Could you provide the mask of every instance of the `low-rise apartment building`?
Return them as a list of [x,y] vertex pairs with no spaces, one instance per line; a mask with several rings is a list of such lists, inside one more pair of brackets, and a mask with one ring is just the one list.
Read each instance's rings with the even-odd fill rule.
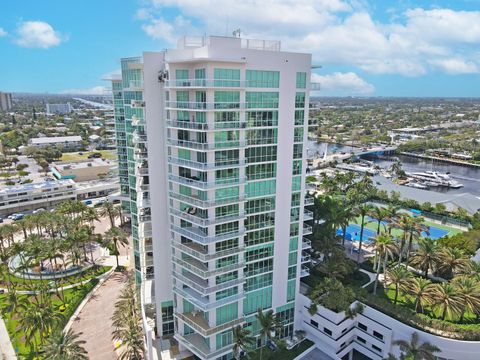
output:
[[43,148],[48,146],[55,147],[62,147],[66,150],[78,150],[84,148],[82,137],[80,136],[65,136],[61,137],[45,137],[33,138],[29,140],[28,145],[38,148]]

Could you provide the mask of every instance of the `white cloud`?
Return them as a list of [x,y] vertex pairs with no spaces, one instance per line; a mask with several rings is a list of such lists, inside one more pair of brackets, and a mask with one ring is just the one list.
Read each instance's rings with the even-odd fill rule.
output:
[[374,86],[363,79],[353,72],[343,73],[339,72],[325,75],[312,74],[312,82],[320,83],[320,94],[323,95],[365,95],[372,94],[375,90]]
[[54,46],[58,46],[63,40],[61,34],[55,31],[53,27],[46,22],[40,21],[26,21],[19,24],[17,29],[18,37],[15,42],[21,47],[34,48],[42,48],[46,49]]
[[[171,43],[183,34],[198,34],[229,35],[233,29],[242,28],[245,37],[281,40],[283,49],[312,53],[315,62],[328,68],[328,64],[353,66],[370,73],[379,74],[399,74],[405,76],[420,76],[432,71],[441,71],[449,74],[473,72],[480,67],[478,52],[480,44],[480,11],[456,11],[449,9],[429,9],[415,8],[404,11],[398,10],[390,20],[382,23],[372,18],[368,4],[360,0],[251,0],[242,2],[235,0],[150,0],[150,6],[142,7],[143,27],[147,34],[157,39],[164,39]],[[181,14],[182,24],[176,19],[170,21],[165,14],[173,10]]]
[[0,28],[0,37],[3,37],[7,35],[7,33],[1,26]]
[[66,94],[97,95],[106,95],[110,93],[111,91],[108,87],[104,86],[93,86],[95,87],[80,89],[68,89],[61,92],[62,94]]

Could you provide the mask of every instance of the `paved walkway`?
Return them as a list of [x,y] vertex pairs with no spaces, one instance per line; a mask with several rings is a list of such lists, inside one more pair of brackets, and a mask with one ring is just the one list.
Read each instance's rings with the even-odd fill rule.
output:
[[80,313],[78,318],[74,322],[72,328],[74,332],[82,332],[79,338],[86,341],[85,348],[88,352],[89,359],[94,360],[114,360],[117,358],[114,352],[114,346],[111,337],[112,328],[111,323],[111,318],[113,314],[115,302],[126,283],[126,275],[119,273],[113,273],[110,278],[105,281],[95,293]]

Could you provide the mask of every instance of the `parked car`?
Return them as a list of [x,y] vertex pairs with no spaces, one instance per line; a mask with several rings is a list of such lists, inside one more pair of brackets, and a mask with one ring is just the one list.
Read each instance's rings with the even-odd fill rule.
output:
[[92,200],[85,200],[84,203],[86,205],[91,205],[92,204]]
[[45,211],[45,209],[44,208],[40,208],[35,210],[31,213],[34,214]]
[[276,351],[278,347],[276,343],[274,341],[270,340],[268,340],[267,343],[267,347],[272,351]]
[[89,155],[88,154],[88,159],[97,158],[101,158],[102,156],[103,155],[99,152],[94,152],[96,153],[93,153]]
[[12,214],[9,218],[14,221],[20,220],[24,218],[24,214],[20,213],[15,213],[17,214]]

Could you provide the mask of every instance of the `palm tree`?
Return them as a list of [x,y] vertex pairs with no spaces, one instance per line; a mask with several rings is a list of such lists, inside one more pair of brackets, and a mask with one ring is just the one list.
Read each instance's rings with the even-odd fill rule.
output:
[[119,252],[119,246],[125,247],[128,243],[128,238],[126,233],[121,229],[117,227],[113,227],[107,231],[104,235],[105,242],[110,246],[113,248],[114,253],[116,257],[116,265],[118,268],[119,264],[118,258]]
[[124,346],[123,351],[119,358],[125,360],[142,359],[144,347],[143,338],[143,334],[141,326],[141,316],[139,312],[139,306],[133,278],[130,274],[128,279],[127,286],[123,289],[115,306],[115,310],[112,319],[112,324],[114,328],[112,335],[113,340],[121,340]]
[[[272,339],[272,335],[275,330],[275,323],[273,314],[273,310],[269,310],[264,313],[261,308],[259,308],[256,316],[260,326],[260,337],[263,341],[265,346],[268,339]],[[263,351],[263,345],[260,350],[260,359],[262,359]]]
[[346,230],[351,221],[355,220],[356,216],[356,215],[351,206],[344,204],[344,205],[342,209],[342,217],[339,223],[339,224],[342,229],[342,246],[346,245],[345,244],[346,234]]
[[412,275],[405,267],[401,266],[396,266],[395,268],[387,270],[386,275],[386,282],[388,286],[393,285],[395,286],[395,291],[394,304],[396,304],[398,299],[399,290],[403,290],[407,288],[410,279]]
[[98,215],[101,217],[108,217],[110,222],[111,228],[115,227],[115,217],[116,219],[118,213],[113,203],[107,201],[103,203],[99,209]]
[[424,305],[430,305],[433,303],[434,299],[435,286],[429,280],[419,277],[412,277],[407,285],[407,293],[412,296],[415,300],[415,309],[417,313],[423,313]]
[[382,233],[382,234],[378,235],[375,242],[375,249],[379,257],[376,274],[374,286],[373,293],[376,294],[378,282],[379,275],[381,270],[381,260],[383,257],[383,265],[384,273],[386,270],[387,262],[389,257],[393,256],[397,249],[396,243],[394,241],[391,235],[386,234]]
[[82,333],[75,334],[71,329],[68,332],[58,331],[53,334],[48,340],[46,344],[42,355],[45,359],[56,360],[88,360],[88,353],[83,347],[86,341],[77,339]]
[[412,247],[413,241],[419,238],[423,232],[429,234],[429,227],[423,224],[424,220],[422,217],[411,217],[409,223],[410,227],[409,228],[409,238],[407,247],[406,262],[407,267],[409,263],[410,254],[412,250]]
[[391,234],[392,230],[397,224],[397,219],[399,212],[400,208],[397,206],[392,205],[388,205],[386,209],[387,213],[388,231],[389,234]]
[[458,248],[442,247],[438,254],[438,262],[437,269],[440,273],[445,275],[449,278],[452,278],[454,274],[462,271],[469,266],[469,260],[467,256],[465,256],[462,250]]
[[470,310],[475,313],[479,312],[480,308],[480,288],[479,284],[476,280],[466,276],[455,277],[452,283],[456,287],[457,291],[461,299],[460,320],[462,323],[466,311]]
[[441,319],[445,320],[447,314],[451,320],[456,314],[460,314],[462,307],[462,300],[461,295],[457,292],[457,288],[453,285],[447,282],[445,282],[440,284],[436,284],[435,286],[433,295],[435,299],[435,305],[441,312]]
[[402,258],[405,245],[407,238],[407,236],[411,226],[411,216],[407,214],[403,213],[402,213],[399,218],[398,223],[399,228],[403,231],[402,235],[401,240],[399,247],[399,259],[398,264],[399,266],[402,262]]
[[369,216],[375,220],[377,221],[377,236],[378,234],[379,236],[380,232],[381,223],[388,218],[388,213],[387,209],[378,206],[374,206],[370,212]]
[[356,209],[355,211],[356,215],[361,217],[361,225],[359,242],[359,246],[357,258],[357,263],[360,263],[360,259],[362,247],[363,239],[364,226],[366,225],[365,217],[368,215],[372,208],[372,205],[365,203],[364,204],[360,204]]
[[255,340],[251,335],[251,330],[245,329],[240,325],[236,325],[238,326],[232,328],[233,340],[233,348],[232,348],[234,355],[235,359],[240,359],[242,351],[245,351],[254,344]]
[[438,261],[438,251],[439,247],[436,241],[430,238],[423,238],[419,241],[417,250],[412,257],[411,262],[412,266],[416,267],[424,272],[424,277],[427,278],[429,269],[432,269]]
[[427,342],[420,344],[419,341],[418,333],[414,332],[411,337],[410,342],[403,340],[399,340],[393,341],[393,344],[398,346],[402,352],[402,359],[421,360],[435,360],[436,356],[435,353],[442,352],[439,348]]

